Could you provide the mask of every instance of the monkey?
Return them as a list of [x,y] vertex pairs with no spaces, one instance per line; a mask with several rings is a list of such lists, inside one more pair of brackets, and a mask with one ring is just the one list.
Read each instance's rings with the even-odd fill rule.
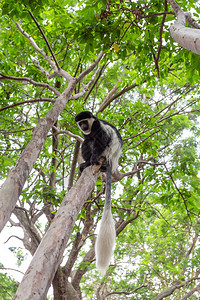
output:
[[102,218],[99,231],[95,245],[96,263],[97,269],[104,275],[108,267],[114,250],[116,235],[115,227],[111,209],[111,179],[112,175],[117,169],[118,165],[118,161],[122,151],[122,138],[118,130],[111,124],[94,116],[90,111],[83,111],[76,115],[75,121],[85,137],[81,147],[81,152],[85,163],[80,164],[80,170],[81,172],[87,167],[91,165],[100,165],[100,160],[104,159],[99,171],[106,173],[106,192],[105,201]]

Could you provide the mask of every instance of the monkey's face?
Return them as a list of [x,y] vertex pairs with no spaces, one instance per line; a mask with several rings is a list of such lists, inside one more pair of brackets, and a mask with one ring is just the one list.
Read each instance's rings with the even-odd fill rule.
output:
[[93,118],[86,118],[88,119],[84,119],[78,122],[77,122],[79,127],[83,133],[83,134],[88,135],[91,133],[92,126],[95,119]]

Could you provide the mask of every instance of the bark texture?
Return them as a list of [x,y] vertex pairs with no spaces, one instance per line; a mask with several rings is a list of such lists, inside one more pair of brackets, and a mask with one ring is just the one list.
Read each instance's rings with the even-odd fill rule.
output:
[[58,212],[47,232],[41,242],[33,258],[29,267],[26,272],[14,298],[16,300],[39,300],[46,299],[46,295],[57,270],[60,263],[61,263],[63,254],[72,231],[79,212],[85,201],[89,196],[94,188],[97,179],[97,175],[92,175],[92,168],[88,167],[84,171],[74,187],[73,186],[66,195]]
[[36,161],[44,145],[48,132],[53,125],[57,121],[58,117],[63,110],[74,89],[76,85],[76,81],[72,80],[63,94],[59,96],[56,102],[44,118],[39,121],[33,133],[32,138],[20,156],[15,166],[9,174],[7,178],[2,186],[0,190],[0,231],[1,231],[9,219],[23,188],[24,184],[29,176],[34,164]]
[[176,42],[181,46],[186,49],[200,55],[200,31],[199,29],[189,28],[185,27],[185,24],[177,22],[175,22],[170,28],[170,32],[173,39]]
[[[168,2],[172,7],[173,8],[176,15],[177,19],[174,23],[170,28],[170,32],[173,39],[176,42],[181,46],[186,49],[200,55],[200,26],[193,20],[191,16],[188,12],[184,12],[179,6],[175,0],[167,0]],[[195,28],[190,28],[185,26],[186,20],[190,26],[194,27]]]

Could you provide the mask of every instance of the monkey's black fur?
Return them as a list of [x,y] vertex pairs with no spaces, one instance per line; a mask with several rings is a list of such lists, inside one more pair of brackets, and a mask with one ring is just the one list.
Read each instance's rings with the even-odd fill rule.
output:
[[106,193],[104,209],[99,233],[95,245],[97,268],[104,274],[109,264],[113,251],[116,236],[114,223],[111,210],[111,180],[112,172],[115,172],[118,166],[118,162],[122,149],[122,139],[118,130],[111,124],[103,120],[98,119],[90,111],[83,111],[76,116],[75,120],[84,135],[84,141],[81,147],[83,159],[86,161],[80,165],[80,170],[83,171],[83,169],[91,165],[100,164],[99,160],[103,158],[104,162],[99,171],[106,172]]
[[[103,120],[97,118],[89,111],[83,111],[76,116],[74,121],[79,122],[79,126],[83,132],[84,136],[84,141],[81,148],[83,159],[86,161],[80,165],[80,171],[82,172],[84,168],[85,168],[91,165],[99,164],[99,159],[106,148],[109,147],[112,137],[110,133],[102,127],[101,123],[113,129],[117,135],[118,141],[122,148],[122,139],[120,134],[118,130],[111,124]],[[105,162],[100,170],[103,172],[106,172],[106,166],[108,162],[105,156]],[[94,120],[92,124],[91,128],[89,128],[88,119],[92,119]],[[89,129],[92,131],[88,134],[84,134],[84,130],[85,131]]]

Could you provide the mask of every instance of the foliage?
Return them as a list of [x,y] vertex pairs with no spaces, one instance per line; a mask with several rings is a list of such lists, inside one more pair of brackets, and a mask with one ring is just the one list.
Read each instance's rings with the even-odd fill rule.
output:
[[17,265],[20,266],[21,266],[22,262],[25,260],[27,255],[24,255],[22,249],[18,247],[19,248],[15,247],[10,247],[9,250],[16,255],[17,259]]
[[[176,284],[174,291],[167,299],[180,299],[189,291],[197,285],[199,278],[199,217],[200,211],[199,164],[199,114],[200,110],[199,95],[199,57],[175,44],[170,36],[169,27],[174,20],[174,13],[169,5],[165,14],[166,1],[103,1],[68,1],[64,0],[48,1],[16,1],[1,1],[0,60],[0,152],[0,174],[2,181],[16,163],[18,158],[31,138],[36,125],[49,111],[57,97],[47,85],[62,93],[67,85],[66,79],[60,76],[53,77],[53,71],[46,60],[33,48],[29,41],[17,28],[16,21],[33,38],[38,47],[51,56],[50,50],[31,16],[30,11],[39,23],[61,68],[73,76],[80,73],[95,59],[102,49],[105,54],[99,64],[95,80],[88,91],[76,100],[70,100],[47,137],[43,150],[36,162],[17,204],[21,209],[17,217],[27,236],[25,246],[32,253],[58,209],[65,193],[70,187],[68,183],[73,170],[74,149],[77,145],[76,139],[68,133],[79,135],[80,133],[74,121],[74,116],[83,109],[92,110],[100,117],[115,125],[120,131],[124,141],[123,152],[120,161],[120,170],[125,176],[119,183],[113,183],[112,194],[113,213],[119,235],[115,252],[115,258],[105,277],[101,278],[95,269],[94,258],[89,256],[89,249],[94,246],[94,236],[97,224],[101,217],[104,200],[103,190],[104,186],[100,177],[92,196],[87,201],[79,215],[71,237],[71,241],[66,248],[66,257],[73,254],[76,259],[62,267],[64,274],[71,268],[66,281],[71,283],[78,294],[81,288],[84,299],[106,299],[151,299]],[[198,20],[199,7],[194,5],[192,1],[180,1],[179,5],[186,11],[191,9]],[[113,87],[117,87],[106,108],[101,110],[104,100]],[[41,216],[45,216],[46,226],[42,231],[38,223]],[[88,84],[95,72],[87,76],[82,84]],[[77,163],[73,180],[74,184],[78,176],[78,168]],[[77,85],[75,95],[83,90],[83,86]],[[43,85],[31,84],[29,79]],[[198,299],[195,292],[190,299]],[[42,70],[48,71],[50,76],[46,76]],[[5,282],[9,283],[11,279],[5,278]],[[24,256],[19,252],[19,260]]]
[[[9,300],[13,298],[15,293],[17,289],[17,282],[5,273],[0,273],[0,299],[3,300]],[[2,264],[0,264],[0,267],[1,269],[4,268]]]

